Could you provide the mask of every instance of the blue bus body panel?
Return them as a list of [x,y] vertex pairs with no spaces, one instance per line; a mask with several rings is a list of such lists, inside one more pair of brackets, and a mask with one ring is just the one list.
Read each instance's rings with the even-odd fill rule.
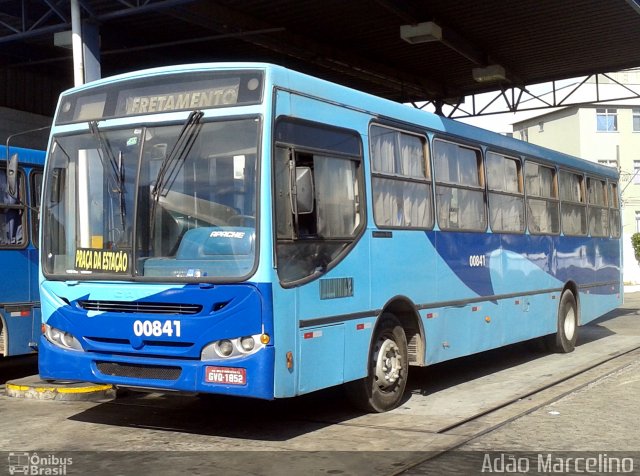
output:
[[[44,378],[82,380],[132,386],[143,386],[171,390],[211,392],[273,398],[273,344],[252,355],[220,360],[200,360],[203,347],[217,340],[268,333],[272,336],[271,293],[270,285],[199,285],[171,286],[140,284],[124,287],[115,283],[82,283],[47,282],[42,285],[42,306],[49,325],[80,337],[83,351],[63,350],[51,344],[45,337],[41,338],[40,361],[40,375]],[[179,377],[170,379],[111,375],[100,371],[100,365],[118,363],[150,368],[166,366],[179,369]],[[206,383],[205,376],[206,366],[216,366],[246,369],[247,383],[241,386]],[[173,326],[171,335],[136,335],[134,321],[170,321]],[[188,315],[145,313],[145,309],[166,306],[171,309],[182,304],[201,306],[200,312]],[[136,311],[103,312],[86,310],[88,303],[107,305],[116,301]]]
[[0,317],[7,325],[7,337],[8,347],[5,351],[4,356],[13,356],[31,353],[34,351],[41,334],[40,328],[41,324],[41,315],[39,307],[24,306],[20,306],[21,310],[12,310],[12,305],[0,311]]
[[[293,289],[274,288],[277,316],[295,312],[300,329],[298,334],[300,359],[298,393],[364,377],[367,371],[367,360],[376,319],[391,300],[400,300],[416,307],[426,339],[425,363],[430,364],[555,332],[559,300],[564,286],[571,282],[577,286],[581,325],[586,323],[621,304],[621,252],[619,239],[465,232],[441,232],[435,227],[434,231],[392,230],[374,237],[373,199],[367,196],[367,229],[355,248],[334,268],[317,280]],[[479,144],[485,150],[507,150],[512,154],[617,179],[617,173],[609,168],[390,102],[291,72],[287,77],[288,91],[278,91],[275,117],[288,116],[359,131],[363,139],[367,191],[371,190],[369,149],[366,140],[370,123],[380,117],[416,128],[422,127],[430,143],[438,136]],[[353,278],[353,296],[328,300],[320,299],[319,282],[335,278]],[[483,266],[472,266],[472,257],[485,257]],[[331,98],[326,103],[310,96]],[[343,356],[343,365],[336,362]]]
[[[38,278],[38,250],[34,247],[32,232],[32,222],[35,218],[32,210],[24,209],[27,215],[26,228],[22,231],[27,243],[23,248],[0,248],[0,306],[0,325],[6,346],[0,356],[14,356],[34,352],[40,334],[41,316],[39,305]],[[34,171],[42,172],[45,156],[44,151],[13,147],[9,147],[9,156],[17,154],[20,174],[23,186],[21,200],[32,206],[32,187],[31,176]],[[6,148],[0,146],[0,160],[5,164]]]

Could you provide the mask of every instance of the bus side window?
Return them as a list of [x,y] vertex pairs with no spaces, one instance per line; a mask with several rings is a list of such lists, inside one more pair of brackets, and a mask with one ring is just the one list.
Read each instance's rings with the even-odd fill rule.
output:
[[589,208],[588,211],[588,219],[589,233],[593,236],[603,237],[609,235],[609,211],[607,207],[608,203],[607,196],[607,189],[605,180],[591,177],[587,177],[587,187]]
[[493,152],[488,152],[486,158],[487,178],[489,193],[489,213],[491,230],[495,232],[523,233],[525,228],[524,213],[524,197],[522,178],[521,163],[517,159]]
[[31,203],[35,210],[32,210],[32,220],[31,225],[32,241],[36,247],[39,247],[40,214],[41,202],[40,204],[43,180],[43,173],[42,169],[36,169],[31,174]]
[[525,184],[527,208],[527,219],[529,232],[535,234],[558,234],[560,230],[559,219],[559,203],[557,189],[555,169],[532,162],[528,161],[525,164]]
[[610,218],[610,224],[611,236],[616,238],[620,237],[621,230],[618,191],[618,187],[617,183],[613,183],[609,182],[609,196]]
[[480,150],[446,141],[437,138],[434,142],[434,159],[436,187],[436,203],[440,229],[446,230],[454,230],[485,231],[487,222],[484,189],[484,180]]
[[372,125],[370,129],[370,151],[371,157],[373,208],[375,222],[379,227],[402,228],[429,229],[433,227],[433,216],[431,178],[429,166],[427,140],[423,136],[380,125]]
[[362,203],[362,157],[359,136],[354,132],[298,120],[282,119],[277,126],[276,137],[283,143],[275,147],[274,162],[274,197],[276,228],[276,254],[278,275],[282,284],[293,285],[304,279],[318,276],[339,261],[364,225]]
[[18,172],[17,181],[18,190],[13,194],[11,193],[5,170],[0,170],[0,191],[1,195],[0,212],[3,218],[0,221],[0,245],[12,247],[21,246],[24,244],[25,222],[26,215],[24,207],[20,202],[23,196],[23,183],[22,174]]
[[562,230],[565,235],[583,236],[587,234],[587,226],[586,205],[584,183],[584,177],[580,174],[570,172],[561,170],[559,176],[559,184],[561,203],[561,208]]

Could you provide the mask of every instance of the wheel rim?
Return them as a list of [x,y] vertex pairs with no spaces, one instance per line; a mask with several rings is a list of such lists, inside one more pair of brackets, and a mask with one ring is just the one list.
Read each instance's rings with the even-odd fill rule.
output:
[[402,357],[400,349],[394,340],[388,338],[380,341],[375,357],[376,363],[375,373],[377,386],[381,389],[387,390],[394,386],[400,377],[402,366]]
[[564,320],[564,333],[566,338],[570,341],[572,340],[575,332],[576,326],[576,315],[572,305],[568,310]]

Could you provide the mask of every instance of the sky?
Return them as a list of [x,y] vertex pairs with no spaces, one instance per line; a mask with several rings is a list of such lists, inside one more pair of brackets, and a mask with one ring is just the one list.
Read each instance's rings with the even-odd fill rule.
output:
[[[570,104],[611,100],[620,103],[619,98],[630,97],[634,95],[640,96],[640,70],[631,70],[618,73],[609,73],[608,76],[598,75],[599,87],[597,91],[594,79],[587,81],[587,77],[579,77],[555,82],[556,90],[555,99],[557,103]],[[544,102],[553,103],[553,83],[541,83],[526,87],[531,94],[523,94],[521,101],[522,108],[545,107],[545,109],[527,110],[515,113],[509,112],[498,114],[484,114],[478,117],[458,118],[459,121],[496,132],[503,133],[509,133],[513,132],[512,124],[527,119],[551,112],[555,108],[548,108]],[[501,98],[494,101],[498,93],[477,94],[475,98],[476,109],[480,110],[487,106],[486,112],[506,110],[506,102]],[[473,99],[468,96],[460,109],[470,110]],[[625,85],[616,84],[606,76],[613,77]],[[637,106],[638,98],[631,102]],[[511,94],[511,90],[507,90],[508,98]],[[429,106],[424,109],[434,111]],[[519,94],[519,90],[515,90],[515,94]]]

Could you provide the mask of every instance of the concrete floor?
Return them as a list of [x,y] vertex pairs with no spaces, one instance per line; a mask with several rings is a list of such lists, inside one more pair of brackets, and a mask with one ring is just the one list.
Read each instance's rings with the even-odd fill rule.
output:
[[[640,427],[634,398],[637,394],[640,357],[638,351],[610,360],[640,346],[640,292],[627,296],[624,307],[581,329],[579,346],[572,354],[558,355],[535,351],[525,343],[421,369],[412,369],[406,401],[400,408],[382,415],[363,415],[350,410],[339,387],[290,400],[268,402],[213,396],[186,396],[132,393],[103,403],[40,401],[0,397],[0,448],[5,451],[73,458],[66,474],[174,474],[181,472],[204,474],[222,472],[226,475],[243,474],[396,474],[408,468],[417,474],[431,474],[425,459],[456,446],[474,452],[503,448],[516,450],[563,449],[593,449],[587,443],[594,440],[605,449],[638,448],[638,431],[629,439],[616,433],[630,433]],[[571,432],[581,438],[544,439],[542,435],[566,434],[567,420],[572,420]],[[591,406],[579,402],[592,399],[590,391],[599,393]],[[560,408],[559,415],[550,415],[550,408]],[[604,407],[611,409],[611,417],[602,413]],[[612,371],[614,376],[595,384]],[[9,371],[3,362],[0,375]],[[609,441],[601,435],[618,435]],[[0,453],[0,472],[5,460]],[[617,397],[607,398],[613,388]],[[596,423],[606,417],[607,425]]]

